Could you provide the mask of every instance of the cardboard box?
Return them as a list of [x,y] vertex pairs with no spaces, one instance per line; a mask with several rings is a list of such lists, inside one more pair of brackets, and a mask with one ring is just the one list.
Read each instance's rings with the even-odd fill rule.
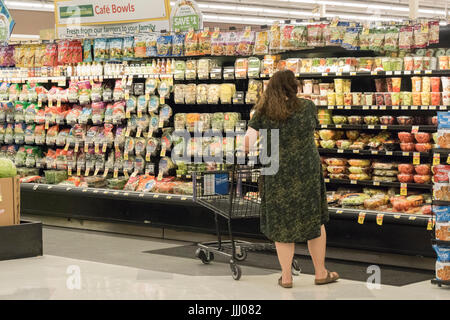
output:
[[4,178],[0,179],[0,226],[8,226],[20,224],[20,186],[19,177],[12,178]]

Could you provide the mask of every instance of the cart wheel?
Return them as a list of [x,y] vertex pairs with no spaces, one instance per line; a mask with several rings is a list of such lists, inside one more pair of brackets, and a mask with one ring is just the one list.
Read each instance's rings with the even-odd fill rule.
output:
[[293,259],[292,266],[292,273],[295,277],[296,276],[300,275],[301,271],[301,269],[299,265],[297,260]]
[[196,252],[196,257],[200,259],[201,260],[203,264],[209,264],[212,259],[210,259],[208,254],[204,249],[200,248],[198,248]]
[[236,254],[234,258],[238,261],[244,261],[247,257],[247,250],[241,249],[241,254]]
[[234,280],[239,280],[241,278],[242,274],[242,272],[240,266],[239,266],[234,263],[230,263],[230,267],[232,274],[232,276]]

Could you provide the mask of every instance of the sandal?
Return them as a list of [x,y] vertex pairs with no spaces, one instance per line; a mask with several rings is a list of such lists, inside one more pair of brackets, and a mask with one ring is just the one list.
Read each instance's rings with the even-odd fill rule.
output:
[[293,286],[292,282],[285,284],[282,283],[282,278],[281,276],[278,280],[278,285],[284,288],[292,288]]
[[331,274],[328,270],[327,273],[327,277],[324,279],[315,279],[315,285],[323,285],[335,282],[339,279],[339,275],[335,276],[331,276]]

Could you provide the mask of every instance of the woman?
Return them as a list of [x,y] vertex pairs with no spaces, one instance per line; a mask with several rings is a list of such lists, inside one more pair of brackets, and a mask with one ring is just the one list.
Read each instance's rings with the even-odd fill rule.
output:
[[325,267],[326,235],[324,224],[329,221],[325,186],[323,177],[320,157],[314,141],[314,131],[318,122],[316,107],[311,101],[297,98],[298,82],[293,72],[286,70],[275,73],[271,79],[263,95],[254,108],[245,140],[245,147],[247,151],[256,143],[258,136],[258,130],[267,129],[267,150],[271,151],[270,140],[270,130],[279,129],[279,168],[277,173],[272,175],[265,175],[261,195],[262,199],[261,218],[261,231],[271,240],[275,242],[278,257],[282,270],[282,277],[278,280],[279,285],[285,288],[292,288],[292,276],[291,269],[295,246],[295,242],[308,242],[308,248],[312,258],[315,270],[315,285],[332,283],[339,279],[339,275],[335,272],[329,272]]

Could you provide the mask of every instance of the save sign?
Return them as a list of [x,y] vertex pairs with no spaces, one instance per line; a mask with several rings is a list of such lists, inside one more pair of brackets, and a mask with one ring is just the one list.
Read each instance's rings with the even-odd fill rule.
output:
[[177,30],[182,31],[187,31],[191,29],[198,30],[202,29],[203,27],[202,15],[200,10],[195,1],[191,0],[178,0],[176,4],[173,6],[171,18],[171,28],[173,32]]

